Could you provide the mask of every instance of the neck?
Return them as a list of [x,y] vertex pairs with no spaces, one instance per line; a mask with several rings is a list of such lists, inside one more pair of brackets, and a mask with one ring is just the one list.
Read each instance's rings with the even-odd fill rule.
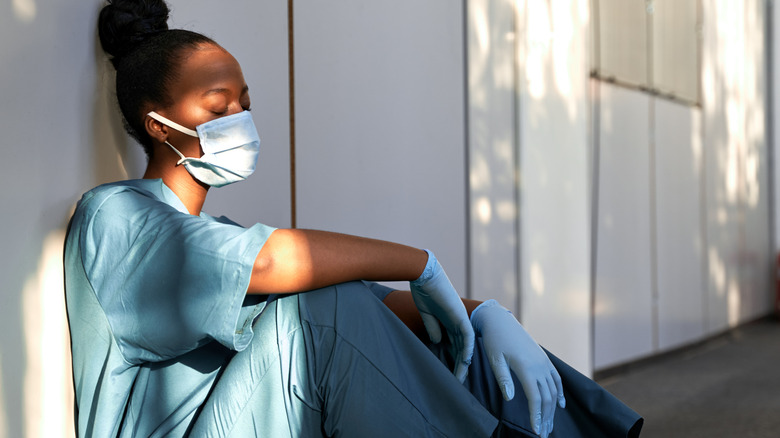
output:
[[209,186],[206,185],[194,179],[189,173],[183,165],[176,166],[176,160],[169,160],[152,158],[149,162],[143,178],[148,179],[162,179],[166,186],[171,189],[182,202],[190,214],[195,215],[199,215],[201,211],[207,195]]

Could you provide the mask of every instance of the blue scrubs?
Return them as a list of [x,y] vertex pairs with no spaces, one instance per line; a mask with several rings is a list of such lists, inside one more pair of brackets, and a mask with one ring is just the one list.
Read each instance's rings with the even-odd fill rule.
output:
[[[466,385],[461,385],[447,368],[446,347],[423,345],[380,300],[391,290],[373,283],[351,282],[301,294],[265,297],[245,295],[255,258],[274,228],[258,224],[245,229],[223,217],[192,216],[161,180],[132,180],[100,186],[84,195],[72,218],[65,246],[66,299],[71,333],[78,435],[91,437],[138,436],[271,436],[275,437],[364,436],[529,436],[528,411],[521,392],[509,403],[502,400],[479,339]],[[575,391],[567,391],[567,409],[557,411],[554,436],[590,436],[618,417],[614,436],[623,436],[642,419],[588,379],[569,369],[573,379],[564,378]],[[597,402],[590,411],[580,409],[576,391]],[[556,363],[560,372],[567,365]]]
[[[394,424],[403,430],[430,430],[432,435],[461,426],[481,437],[495,429],[496,421],[416,339],[363,283],[358,282],[278,299],[263,313],[267,303],[260,297],[245,296],[254,260],[274,228],[258,224],[246,229],[223,218],[189,215],[180,200],[159,180],[137,180],[104,185],[85,194],[72,218],[65,246],[66,295],[71,333],[79,436],[185,436],[194,426],[193,436],[245,436],[249,430],[269,436],[308,436],[328,427],[335,433],[351,430],[387,430],[382,424]],[[466,403],[445,402],[450,396],[465,399]],[[427,354],[427,365],[421,365],[418,354]]]

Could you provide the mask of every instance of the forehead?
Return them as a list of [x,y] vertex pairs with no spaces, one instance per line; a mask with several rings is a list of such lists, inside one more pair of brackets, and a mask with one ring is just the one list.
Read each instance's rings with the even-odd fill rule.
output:
[[184,59],[180,67],[178,78],[171,87],[172,94],[191,93],[203,92],[213,88],[236,88],[240,90],[246,86],[242,71],[238,62],[232,55],[222,48],[211,45],[206,45],[191,51]]

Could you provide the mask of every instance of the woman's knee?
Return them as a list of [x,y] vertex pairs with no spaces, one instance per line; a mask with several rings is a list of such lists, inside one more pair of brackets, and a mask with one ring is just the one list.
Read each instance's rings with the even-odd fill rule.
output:
[[383,304],[363,282],[353,282],[343,283],[312,291],[299,294],[299,309],[302,320],[319,325],[336,326],[337,319],[342,317],[359,318],[367,312],[371,313],[371,309],[384,308]]

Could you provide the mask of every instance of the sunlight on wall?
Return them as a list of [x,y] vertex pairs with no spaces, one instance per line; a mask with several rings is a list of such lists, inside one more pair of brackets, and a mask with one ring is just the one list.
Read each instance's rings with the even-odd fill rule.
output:
[[535,99],[542,99],[546,94],[545,71],[545,62],[552,37],[551,20],[547,2],[533,1],[527,3],[527,15],[534,18],[527,21],[527,37],[529,42],[527,46],[527,55],[525,61],[525,73],[528,85],[528,92],[531,97]]
[[492,217],[492,210],[490,200],[486,197],[481,197],[476,200],[475,206],[477,215],[477,219],[483,224],[490,224]]
[[23,292],[23,316],[27,355],[26,359],[27,369],[24,378],[24,424],[27,437],[64,437],[73,435],[73,399],[71,379],[70,357],[64,297],[62,258],[62,251],[65,234],[64,230],[56,230],[49,234],[44,241],[43,248],[37,274],[28,279]]
[[479,49],[478,53],[484,53],[488,52],[490,45],[490,41],[488,27],[489,27],[487,13],[483,5],[479,4],[472,6],[470,4],[474,27]]
[[705,46],[702,68],[702,100],[705,117],[706,159],[710,163],[708,191],[709,227],[708,231],[711,290],[708,311],[715,330],[733,326],[759,316],[764,312],[763,298],[767,293],[769,276],[764,274],[772,260],[766,256],[767,220],[766,165],[767,154],[765,116],[765,54],[763,6],[760,0],[737,2],[726,0],[709,0],[704,3]]
[[[519,97],[519,133],[520,201],[516,211],[520,219],[520,298],[521,320],[539,336],[538,340],[554,350],[561,351],[565,358],[586,374],[591,372],[589,325],[590,319],[588,212],[588,85],[589,81],[588,0],[583,0],[517,1],[517,62]],[[494,217],[499,214],[494,204]]]
[[741,291],[736,279],[732,278],[730,282],[729,281],[727,300],[728,298],[728,326],[733,327],[741,322]]
[[469,206],[470,226],[470,293],[472,298],[481,299],[493,298],[517,313],[517,234],[515,206],[517,189],[515,120],[517,83],[515,33],[517,29],[515,0],[473,0],[468,3],[467,25],[468,99],[469,196],[472,201]]
[[715,291],[718,296],[723,296],[724,294],[726,283],[726,269],[724,261],[721,258],[719,254],[718,249],[710,246],[708,255],[709,257],[709,264],[710,276],[715,286]]
[[37,14],[37,8],[34,0],[13,0],[12,4],[15,17],[20,21],[25,23],[29,23],[33,21]]
[[698,116],[694,116],[692,121],[693,121],[690,133],[690,145],[692,150],[693,162],[693,167],[691,171],[693,175],[701,175],[703,160],[703,140],[701,134],[701,122],[702,118]]
[[545,291],[545,279],[543,269],[539,262],[532,262],[530,269],[529,276],[531,287],[534,293],[538,296],[543,295]]
[[578,43],[575,39],[575,33],[585,26],[589,18],[587,2],[579,0],[573,8],[572,2],[564,1],[541,2],[533,1],[528,3],[528,16],[533,18],[528,20],[527,27],[528,46],[524,72],[527,78],[529,95],[536,99],[543,99],[547,91],[546,74],[545,70],[547,58],[551,58],[552,79],[557,93],[566,98],[564,102],[570,121],[577,119],[578,104],[584,96],[581,92],[584,88],[585,76],[571,74],[578,71],[577,66],[584,65],[586,50],[577,50]]
[[[570,63],[580,66],[583,52],[572,50],[574,31],[574,18],[569,10],[571,6],[568,2],[558,1],[552,3],[553,10],[552,15],[553,19],[552,40],[553,73],[556,87],[559,93],[565,96],[573,96],[573,91],[575,79],[571,75]],[[576,99],[567,99],[567,109],[571,120],[575,119],[577,107]]]

